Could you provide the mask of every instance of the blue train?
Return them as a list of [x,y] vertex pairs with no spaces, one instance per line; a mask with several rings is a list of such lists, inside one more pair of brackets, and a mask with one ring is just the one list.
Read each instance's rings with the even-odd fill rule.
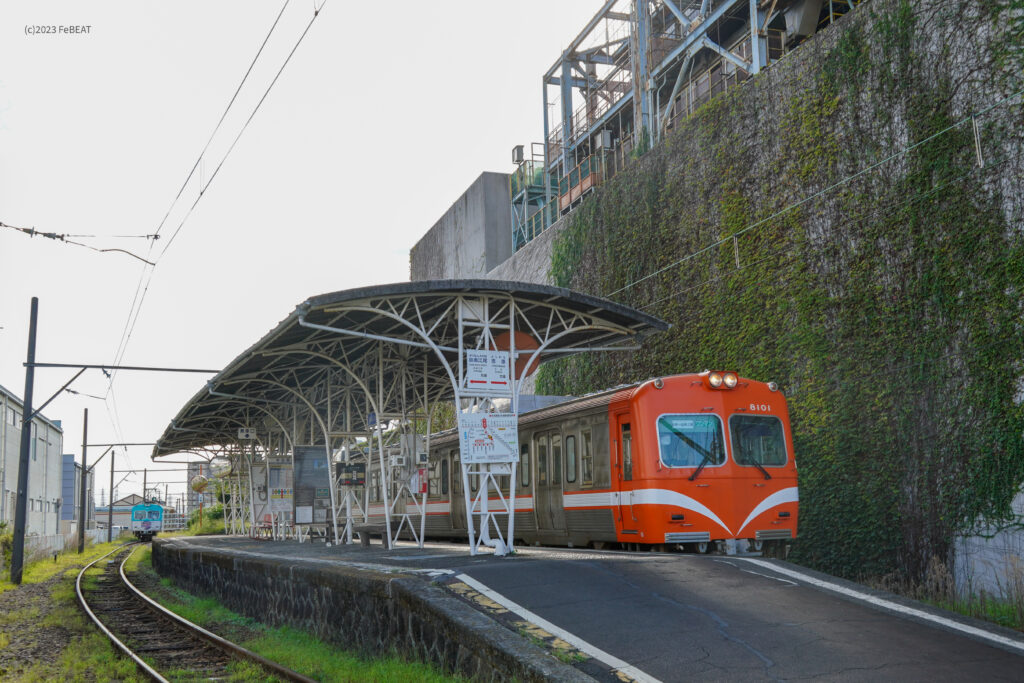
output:
[[140,541],[148,541],[163,529],[164,507],[155,503],[141,503],[133,506],[131,510],[130,530]]

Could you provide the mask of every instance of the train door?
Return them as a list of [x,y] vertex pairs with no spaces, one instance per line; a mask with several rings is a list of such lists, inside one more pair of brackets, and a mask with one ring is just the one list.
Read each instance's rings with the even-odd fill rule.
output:
[[449,461],[451,465],[448,470],[451,481],[449,489],[450,493],[450,513],[452,528],[457,530],[468,529],[466,518],[466,512],[459,449],[450,449],[449,454]]
[[631,419],[630,414],[619,414],[616,419],[616,432],[615,443],[617,462],[619,497],[619,513],[623,531],[636,533],[635,529],[637,521],[633,509],[633,492],[632,488],[633,472],[633,457]]
[[565,532],[565,518],[562,483],[563,444],[560,432],[556,430],[542,434],[537,437],[537,479],[535,488],[538,529]]

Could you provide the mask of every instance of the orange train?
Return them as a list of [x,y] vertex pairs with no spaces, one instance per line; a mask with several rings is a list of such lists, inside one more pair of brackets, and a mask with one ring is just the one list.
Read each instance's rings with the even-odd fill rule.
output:
[[[520,415],[520,458],[517,474],[515,537],[519,543],[570,546],[685,549],[701,552],[734,544],[737,550],[753,549],[778,554],[796,536],[798,517],[797,473],[786,401],[776,385],[738,377],[734,372],[708,372],[664,377],[583,397]],[[426,535],[434,537],[466,537],[466,514],[460,474],[457,432],[449,432],[432,438],[428,483]]]

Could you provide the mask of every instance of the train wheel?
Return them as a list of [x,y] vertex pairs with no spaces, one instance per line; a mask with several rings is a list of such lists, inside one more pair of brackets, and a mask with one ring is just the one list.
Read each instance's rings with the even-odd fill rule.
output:
[[700,554],[706,554],[708,551],[710,545],[709,542],[696,542],[694,546],[695,551]]

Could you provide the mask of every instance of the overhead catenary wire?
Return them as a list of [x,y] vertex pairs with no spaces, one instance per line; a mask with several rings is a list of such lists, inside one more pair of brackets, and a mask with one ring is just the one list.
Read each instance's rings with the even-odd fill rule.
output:
[[[312,17],[243,126],[221,159],[215,171],[200,189],[198,195],[166,244],[151,266],[144,267],[139,279],[128,316],[115,355],[114,364],[119,364],[127,351],[133,333],[142,309],[156,265],[164,255],[185,224],[195,208],[244,133],[297,50],[305,38],[327,0],[315,9]],[[228,104],[210,137],[155,233],[158,236],[197,168],[201,167],[204,156],[257,62],[290,1],[286,0]],[[116,374],[116,370],[108,383],[107,395],[112,397],[112,388]],[[150,241],[148,255],[152,253],[156,239]]]
[[277,72],[241,129],[221,159],[214,171],[201,189],[192,205],[179,225],[172,234],[157,258],[158,261],[166,253],[195,208],[204,195],[206,191],[218,174],[223,165],[261,107],[274,86],[308,33],[318,16],[323,4],[314,13],[304,30]]
[[119,248],[101,248],[72,240],[68,237],[88,238],[96,236],[82,235],[72,235],[59,233],[40,231],[34,228],[26,228],[12,225],[0,222],[0,227],[11,229],[27,234],[31,237],[39,236],[72,245],[86,248],[94,251],[103,253],[114,252],[119,252],[141,261],[151,266],[156,264],[132,252]]
[[[235,102],[280,20],[290,1],[285,1],[229,101],[208,139],[167,210],[156,230],[149,246],[148,257],[152,252],[155,242],[174,208],[197,170],[201,166],[204,156]],[[152,275],[152,270],[143,269],[136,287],[128,317],[115,353],[115,364],[120,362],[142,307]],[[155,262],[150,265],[155,269]]]

